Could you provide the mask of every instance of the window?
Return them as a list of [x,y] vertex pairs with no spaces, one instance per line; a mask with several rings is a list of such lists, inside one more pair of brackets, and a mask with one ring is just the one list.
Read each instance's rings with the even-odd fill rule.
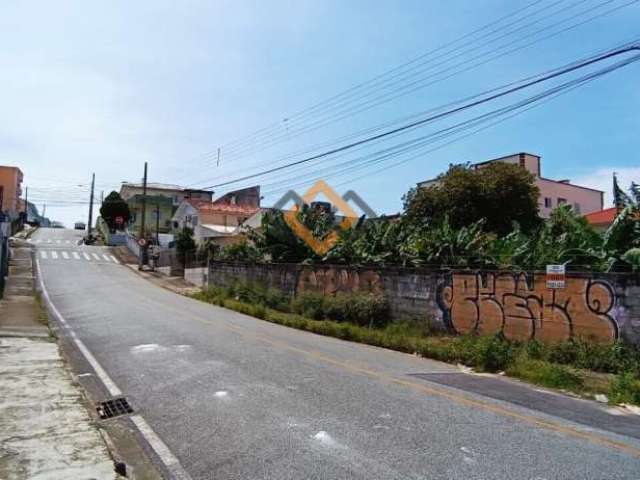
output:
[[573,209],[576,214],[581,214],[581,208],[580,204],[576,202],[576,203],[573,204]]
[[194,227],[198,225],[198,216],[193,216],[191,222]]
[[567,203],[567,200],[564,198],[559,197],[557,200],[557,205],[559,206]]
[[552,208],[552,199],[549,197],[545,197],[544,200],[544,204],[545,208]]

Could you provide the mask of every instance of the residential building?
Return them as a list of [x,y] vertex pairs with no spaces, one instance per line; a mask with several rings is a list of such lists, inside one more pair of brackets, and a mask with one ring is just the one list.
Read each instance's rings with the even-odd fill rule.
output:
[[610,208],[590,213],[584,216],[588,223],[592,226],[598,231],[602,232],[606,231],[615,219],[618,213],[618,209],[615,206]]
[[[171,232],[172,226],[172,219],[174,211],[173,198],[161,195],[146,195],[145,223],[145,230],[150,237],[155,235],[156,230],[162,234]],[[128,228],[136,237],[140,234],[142,219],[142,212],[143,194],[136,194],[127,199],[131,215]]]
[[260,189],[256,186],[231,192],[213,202],[209,202],[193,199],[186,199],[180,204],[175,213],[172,220],[174,232],[184,227],[188,227],[194,230],[194,238],[198,244],[208,240],[213,241],[219,245],[223,245],[235,242],[240,236],[241,232],[240,225],[260,210]]
[[[571,206],[576,213],[583,215],[602,210],[604,202],[604,192],[599,190],[573,184],[568,179],[558,180],[553,180],[542,176],[541,163],[541,156],[523,152],[473,164],[470,167],[477,169],[484,168],[495,162],[502,162],[515,164],[520,166],[533,174],[540,193],[538,201],[540,217],[548,218],[553,210],[560,205],[567,204]],[[437,183],[437,178],[417,183],[418,187],[428,187]]]
[[[212,202],[213,191],[187,188],[177,185],[159,183],[151,182],[147,182],[147,196],[162,196],[171,199],[173,206],[177,208],[184,199],[191,199]],[[120,195],[126,202],[134,196],[143,194],[144,188],[142,183],[135,183],[123,182],[120,191]]]
[[18,167],[8,166],[0,166],[0,213],[4,212],[12,218],[17,217],[19,212],[20,200],[22,193],[21,185],[23,181],[23,173]]

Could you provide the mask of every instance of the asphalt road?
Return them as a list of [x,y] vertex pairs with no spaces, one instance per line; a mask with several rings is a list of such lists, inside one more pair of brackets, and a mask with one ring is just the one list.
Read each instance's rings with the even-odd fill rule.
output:
[[427,380],[429,373],[457,372],[456,367],[411,356],[289,329],[176,295],[149,283],[127,267],[110,260],[108,249],[72,245],[78,234],[68,230],[40,229],[33,237],[43,278],[51,300],[95,358],[194,479],[640,479],[640,441],[636,438],[577,423],[488,396],[478,395]]

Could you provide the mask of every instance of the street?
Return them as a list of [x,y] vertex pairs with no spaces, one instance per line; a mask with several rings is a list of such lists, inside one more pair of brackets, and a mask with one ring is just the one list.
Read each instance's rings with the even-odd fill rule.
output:
[[[82,231],[40,228],[31,238],[48,297],[69,326],[59,330],[63,339],[74,333],[117,387],[180,463],[166,469],[169,474],[196,479],[539,479],[584,478],[637,479],[640,471],[640,438],[595,427],[428,380],[430,374],[460,374],[458,367],[408,355],[289,329],[184,297],[153,285],[116,259],[108,248],[78,245]],[[73,364],[77,374],[90,373],[101,375],[80,362]],[[105,399],[110,392],[102,386]],[[67,352],[74,359],[79,352]]]

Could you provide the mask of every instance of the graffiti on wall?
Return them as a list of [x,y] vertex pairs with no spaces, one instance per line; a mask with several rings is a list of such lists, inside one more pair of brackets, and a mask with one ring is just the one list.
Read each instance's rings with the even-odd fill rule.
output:
[[604,281],[585,278],[566,278],[566,288],[555,290],[547,289],[544,275],[528,276],[524,274],[502,273],[452,273],[439,288],[439,303],[451,328],[461,334],[476,332],[482,335],[490,335],[502,332],[506,338],[513,340],[524,340],[535,339],[545,342],[557,342],[575,338],[582,338],[601,343],[609,343],[618,338],[618,324],[610,314],[614,304],[615,294],[610,284]]
[[380,275],[376,272],[372,270],[357,271],[345,268],[333,267],[327,268],[303,268],[299,275],[297,285],[297,292],[310,292],[321,293],[325,295],[334,295],[337,293],[345,293],[368,292],[376,294],[380,294],[382,290]]

